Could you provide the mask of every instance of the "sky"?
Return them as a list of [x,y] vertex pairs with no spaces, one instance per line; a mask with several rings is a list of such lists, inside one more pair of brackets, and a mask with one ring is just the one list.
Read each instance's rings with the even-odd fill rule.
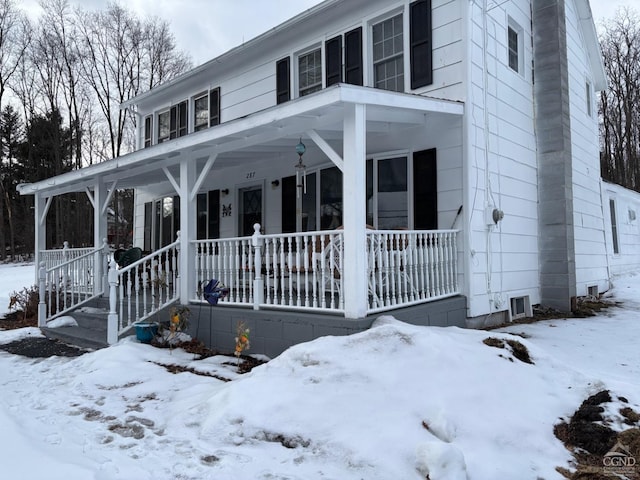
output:
[[[179,47],[190,53],[195,65],[203,63],[247,41],[321,2],[320,0],[129,0],[124,4],[142,17],[151,14],[156,15],[170,22]],[[596,23],[613,16],[617,8],[626,5],[640,11],[640,0],[591,0],[591,7]],[[103,9],[108,0],[69,0],[72,5],[81,5],[86,9]],[[30,13],[38,11],[39,0],[21,0],[17,3]]]
[[[553,434],[554,426],[570,417],[586,398],[607,389],[611,398],[602,404],[605,425],[615,431],[626,429],[623,407],[640,413],[640,358],[636,347],[640,332],[640,275],[615,278],[606,299],[621,302],[589,318],[556,319],[506,327],[499,331],[413,326],[382,315],[369,330],[349,336],[329,336],[295,346],[245,375],[238,374],[235,357],[219,355],[201,360],[181,349],[159,349],[127,337],[111,347],[73,357],[32,359],[0,351],[0,459],[2,478],[26,480],[163,480],[186,479],[287,480],[317,479],[340,480],[436,479],[441,480],[565,480],[556,467],[571,469],[571,454]],[[34,265],[0,264],[0,316],[12,290],[33,281]],[[0,332],[0,344],[43,335],[34,327]],[[517,341],[527,349],[531,364],[515,354],[510,343]]]

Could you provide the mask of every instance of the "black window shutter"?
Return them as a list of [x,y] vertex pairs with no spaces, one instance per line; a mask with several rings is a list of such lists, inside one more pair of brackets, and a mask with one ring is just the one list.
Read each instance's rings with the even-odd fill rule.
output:
[[188,132],[188,102],[183,100],[178,106],[178,137],[185,136]]
[[326,85],[327,87],[334,84],[342,82],[342,36],[338,36],[326,41],[325,45],[326,67]]
[[357,85],[363,85],[363,72],[362,49],[362,26],[345,33],[345,79],[346,83]]
[[431,149],[415,152],[413,156],[414,196],[413,194],[414,208],[414,228],[418,230],[434,230],[438,228],[437,213],[437,174],[436,149]]
[[276,64],[276,86],[277,104],[283,103],[290,100],[290,57],[279,60]]
[[177,105],[170,108],[170,134],[169,138],[172,139],[176,138],[177,134]]
[[411,88],[416,89],[433,83],[432,46],[432,15],[431,0],[418,0],[410,3],[410,52],[411,74]]
[[296,232],[296,194],[297,196],[296,187],[296,175],[281,178],[281,185],[282,204],[281,208],[282,228],[282,233],[291,233]]
[[144,128],[144,146],[145,148],[151,146],[152,142],[152,117],[148,115],[145,119]]
[[210,90],[209,104],[210,126],[220,125],[220,87]]

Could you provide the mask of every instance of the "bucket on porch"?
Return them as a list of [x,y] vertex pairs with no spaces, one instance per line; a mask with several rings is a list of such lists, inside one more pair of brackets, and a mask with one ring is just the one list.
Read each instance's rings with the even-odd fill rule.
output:
[[135,326],[136,333],[136,337],[139,342],[149,344],[157,334],[158,330],[158,323],[136,323]]

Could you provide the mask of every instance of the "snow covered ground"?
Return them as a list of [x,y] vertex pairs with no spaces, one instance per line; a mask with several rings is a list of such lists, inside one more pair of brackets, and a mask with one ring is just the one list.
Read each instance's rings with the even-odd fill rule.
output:
[[[568,465],[570,455],[553,435],[553,425],[572,414],[586,397],[604,388],[625,397],[636,411],[640,409],[640,355],[640,276],[619,278],[609,296],[624,303],[593,318],[545,321],[529,325],[515,325],[500,332],[414,327],[383,316],[370,331],[348,337],[327,337],[293,347],[248,375],[238,375],[226,356],[199,361],[182,350],[160,350],[128,338],[115,346],[74,358],[29,359],[0,351],[0,464],[3,478],[26,480],[196,479],[237,480],[383,479],[490,480],[561,479],[555,468]],[[10,291],[32,284],[33,266],[0,266],[0,313],[5,311]],[[519,339],[530,351],[534,364],[523,363],[506,350],[484,345],[488,337]],[[0,343],[40,334],[38,329],[0,331]],[[229,380],[190,373],[171,374],[163,365],[178,365]]]

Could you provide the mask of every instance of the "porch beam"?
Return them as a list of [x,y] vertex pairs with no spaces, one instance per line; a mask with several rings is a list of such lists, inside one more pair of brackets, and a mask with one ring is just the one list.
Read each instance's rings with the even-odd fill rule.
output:
[[307,136],[313,140],[316,144],[335,165],[339,168],[341,172],[344,172],[344,163],[343,159],[339,155],[315,130],[309,130],[305,132]]
[[343,149],[344,153],[343,188],[343,216],[344,236],[343,269],[344,273],[343,280],[344,309],[346,318],[357,319],[366,317],[368,298],[366,240],[366,104],[355,104],[345,108]]
[[89,187],[90,186],[86,186],[85,188],[85,192],[93,208],[95,209],[95,205],[94,196]]
[[[108,233],[108,223],[105,209],[101,208],[101,204],[109,202],[104,198],[110,198],[107,194],[106,187],[102,179],[97,179],[93,191],[94,227],[93,244],[94,248],[101,246],[107,241]],[[106,290],[106,286],[101,283],[103,280],[103,267],[104,269],[102,252],[96,252],[94,256],[94,279],[96,291],[104,294]]]
[[[180,194],[181,190],[180,191],[180,186],[174,177],[168,169],[167,167],[163,167],[162,169],[170,183],[171,183],[176,192],[176,193]],[[181,164],[181,171],[182,169],[182,162]]]
[[194,200],[202,184],[212,167],[214,163],[217,158],[217,154],[211,154],[208,158],[193,187],[190,194],[189,198],[190,202]]
[[116,191],[118,180],[115,180],[111,185],[111,186],[108,190],[106,198],[103,203],[101,208],[101,212],[103,215],[106,213],[109,203],[110,203],[115,191]]
[[50,207],[52,203],[53,196],[48,196],[50,197],[46,197],[46,202],[43,209],[41,215],[37,218],[39,218],[39,224],[42,225],[46,225],[46,217],[48,213]]

